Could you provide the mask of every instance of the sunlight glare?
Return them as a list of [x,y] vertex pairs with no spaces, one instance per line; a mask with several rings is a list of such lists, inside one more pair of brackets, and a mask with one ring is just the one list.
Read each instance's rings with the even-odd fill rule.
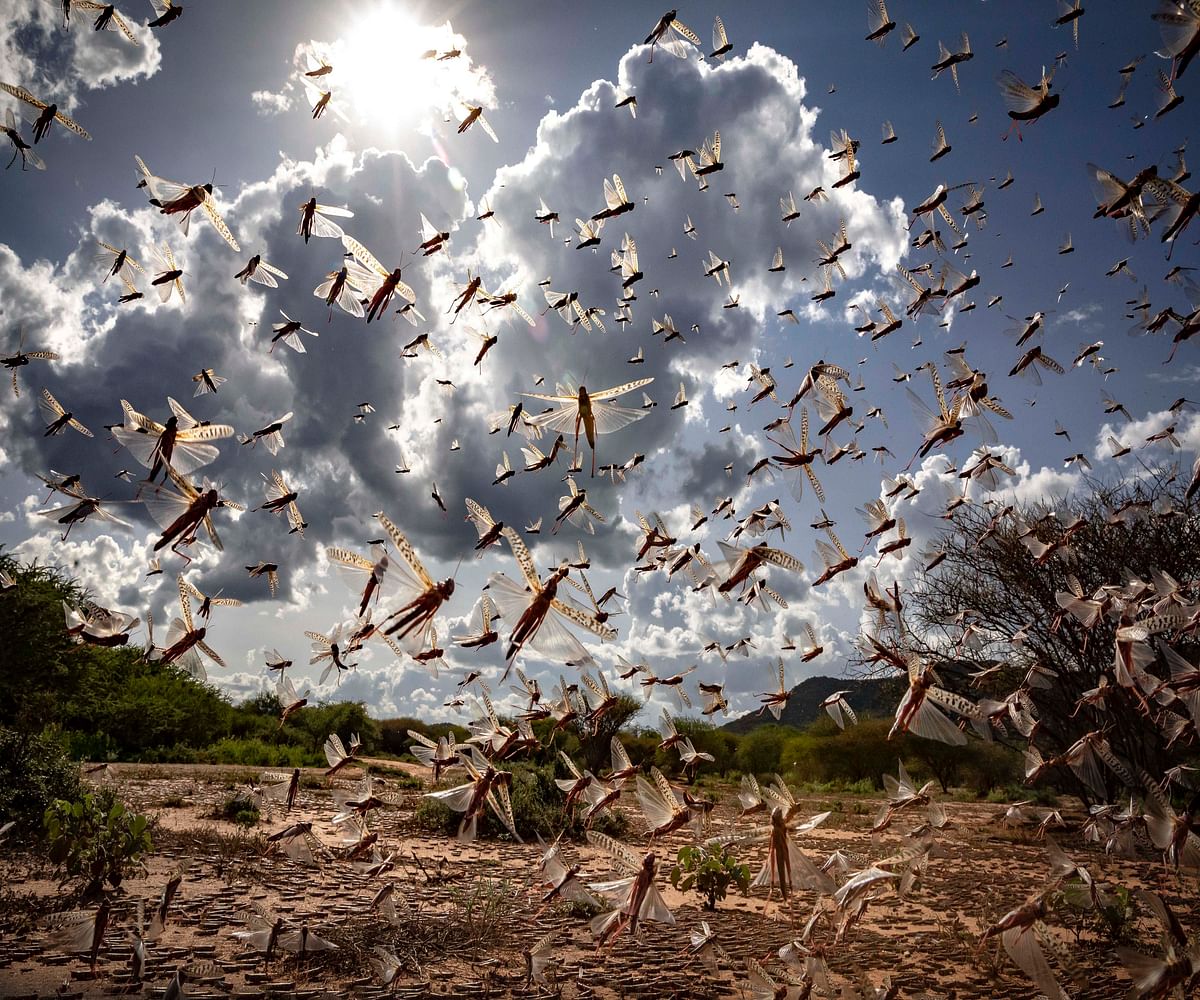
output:
[[447,24],[431,26],[417,24],[403,10],[386,5],[354,21],[331,53],[346,109],[354,119],[385,128],[423,123],[458,113],[452,95],[473,92],[475,76],[465,55],[444,62],[425,54],[433,51],[441,53],[455,47],[456,37]]

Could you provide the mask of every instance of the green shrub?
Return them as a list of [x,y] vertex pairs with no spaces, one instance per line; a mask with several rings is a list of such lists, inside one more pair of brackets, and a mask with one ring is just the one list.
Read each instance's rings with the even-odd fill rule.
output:
[[[511,945],[514,928],[512,919],[513,901],[521,890],[519,886],[507,880],[485,877],[481,871],[474,878],[454,882],[449,887],[447,909],[438,916],[441,941],[452,942],[455,950],[463,960],[474,963],[500,948]],[[427,939],[423,947],[432,948],[431,939]],[[419,938],[427,935],[415,934]]]
[[203,749],[176,744],[168,746],[147,748],[138,755],[139,762],[151,764],[164,763],[201,764],[210,762],[207,752]]
[[377,724],[379,732],[379,751],[406,760],[415,760],[407,750],[414,741],[407,733],[411,729],[435,741],[441,736],[453,733],[457,742],[461,743],[471,735],[468,729],[458,725],[447,723],[430,723],[414,717],[402,717],[390,719],[380,720]]
[[418,828],[424,831],[436,834],[455,836],[460,820],[460,815],[452,811],[440,800],[423,796],[414,813],[414,821]]
[[849,781],[838,779],[823,782],[812,781],[802,783],[797,787],[801,793],[807,795],[845,794],[856,795],[875,795],[877,791],[873,780],[864,778],[856,781]]
[[794,729],[773,724],[756,727],[741,738],[734,759],[735,766],[743,773],[758,776],[767,776],[779,771],[791,768],[794,757],[783,758],[784,745],[797,733]]
[[44,812],[58,799],[75,799],[81,791],[78,765],[68,757],[61,743],[51,734],[25,735],[12,729],[0,727],[0,825],[14,820],[20,833],[41,834]]
[[62,732],[61,737],[69,756],[75,760],[95,761],[99,762],[115,760],[119,755],[119,749],[107,733],[69,730]]
[[[724,774],[737,767],[737,753],[740,741],[738,735],[716,728],[708,719],[682,716],[674,719],[677,731],[691,740],[697,751],[711,754],[715,758],[712,763],[705,762],[700,769],[711,774]],[[683,769],[681,757],[676,749],[665,751],[656,750],[654,764],[665,774],[672,776],[682,774]]]
[[287,768],[314,766],[325,766],[326,762],[319,748],[321,743],[304,746],[285,743],[269,743],[260,738],[225,738],[213,744],[202,755],[207,763],[244,765],[249,766]]
[[1045,787],[1032,787],[1016,784],[1010,784],[994,789],[986,795],[986,801],[993,803],[1009,803],[1029,800],[1039,805],[1054,807],[1057,803],[1057,797],[1052,789]]
[[[577,818],[568,819],[564,812],[564,795],[554,782],[554,769],[548,765],[505,764],[513,775],[510,793],[517,832],[526,841],[540,836],[549,841],[562,832],[573,839],[582,840],[585,834],[583,823]],[[415,821],[420,828],[431,832],[453,836],[457,834],[462,817],[437,799],[423,797],[415,813]],[[628,824],[621,813],[613,812],[595,819],[590,829],[616,836],[623,834]],[[480,837],[493,838],[508,834],[503,825],[489,810],[480,818],[477,829]],[[449,778],[441,787],[451,787],[464,781],[460,773]]]
[[[889,741],[887,735],[891,725],[890,720],[866,718],[840,732],[828,719],[820,720],[803,733],[788,740],[781,750],[780,769],[785,773],[791,769],[793,779],[802,783],[807,781],[852,783],[870,780],[876,789],[882,788],[882,772],[894,770],[896,757],[906,755],[908,736]],[[882,767],[881,762],[890,762]]]
[[409,790],[424,789],[425,783],[420,778],[402,770],[392,768],[382,764],[371,769],[376,778],[385,782],[389,791],[400,790]]
[[109,789],[93,793],[86,793],[74,801],[56,800],[45,812],[44,823],[49,841],[49,859],[67,872],[68,877],[85,878],[84,895],[91,895],[100,891],[105,882],[117,889],[131,868],[153,849],[146,816],[129,811]]
[[[631,763],[644,769],[649,764],[654,763],[661,736],[656,732],[652,731],[648,732],[643,731],[635,735],[622,733],[620,739],[630,759]],[[603,771],[608,771],[606,765]]]
[[751,881],[749,867],[737,860],[727,847],[714,844],[690,845],[680,849],[677,856],[677,863],[671,870],[670,877],[671,885],[682,892],[693,891],[704,899],[703,908],[714,911],[717,903],[725,899],[730,887],[736,884],[743,894],[747,892]]
[[222,803],[215,806],[209,814],[212,818],[224,820],[247,828],[257,825],[260,819],[260,814],[256,803],[245,792],[235,791],[224,799]]
[[[985,796],[998,786],[1015,784],[1021,779],[1021,756],[1014,750],[999,743],[986,743],[972,740],[968,745],[970,752],[967,758],[964,777],[965,784],[979,797]],[[1051,793],[1048,801],[1054,801]]]

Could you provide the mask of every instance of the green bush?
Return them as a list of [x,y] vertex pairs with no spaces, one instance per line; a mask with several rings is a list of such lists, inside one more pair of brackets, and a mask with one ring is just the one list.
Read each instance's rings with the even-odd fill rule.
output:
[[245,792],[234,792],[226,797],[222,802],[214,807],[209,814],[212,818],[224,820],[247,828],[257,825],[260,819],[260,814],[256,804]]
[[671,869],[670,877],[671,885],[682,892],[693,891],[704,899],[703,909],[715,910],[717,903],[725,899],[731,885],[737,885],[743,894],[747,892],[751,881],[749,866],[738,861],[727,847],[713,844],[683,846],[679,851],[676,865]]
[[804,782],[798,786],[800,792],[807,795],[841,794],[860,795],[874,795],[877,790],[874,782],[870,779],[861,779],[857,781],[847,781],[838,779],[824,782]]
[[[712,763],[704,762],[700,768],[701,772],[724,775],[737,766],[737,752],[740,741],[736,734],[718,729],[707,718],[677,717],[674,721],[678,732],[691,740],[697,751],[711,754],[715,758]],[[678,750],[673,748],[668,751],[656,751],[654,764],[667,775],[682,774],[683,766]]]
[[577,753],[566,746],[561,748],[579,762],[580,766],[598,774],[607,769],[611,759],[610,747],[612,738],[620,733],[622,729],[643,712],[644,708],[642,700],[626,694],[618,694],[615,703],[600,719],[594,732],[590,728],[584,733],[577,728],[573,735],[577,743]]
[[[1094,923],[1097,930],[1115,944],[1125,943],[1132,937],[1136,927],[1138,913],[1137,898],[1130,889],[1119,885],[1100,893],[1096,901]],[[1069,900],[1073,898],[1076,906],[1085,909],[1092,897],[1092,886],[1075,882],[1066,884],[1063,890]]]
[[454,836],[457,832],[460,819],[460,815],[452,811],[442,801],[428,797],[422,797],[414,812],[414,821],[418,828],[429,833]]
[[[1020,781],[1022,772],[1020,755],[1014,750],[999,743],[987,743],[972,740],[964,750],[969,750],[965,764],[964,783],[979,797],[985,796],[998,786],[1011,785]],[[1054,799],[1052,792],[1047,794],[1048,803]]]
[[[549,841],[561,832],[577,841],[585,838],[584,824],[577,818],[568,819],[564,812],[564,795],[554,782],[554,769],[548,765],[517,764],[505,765],[513,774],[510,793],[517,832],[524,841],[540,836]],[[456,836],[462,817],[437,799],[423,797],[415,812],[415,821],[420,828],[436,833]],[[622,835],[628,825],[622,813],[613,812],[608,816],[600,816],[590,828],[614,836]],[[480,818],[477,829],[480,837],[493,838],[507,835],[507,830],[489,810]],[[465,781],[460,772],[442,783],[442,787],[451,787]]]
[[371,769],[376,777],[386,782],[388,789],[393,791],[398,790],[411,790],[424,789],[426,783],[419,778],[407,772],[390,768],[384,765]]
[[453,733],[457,742],[462,743],[470,734],[469,730],[461,726],[447,723],[428,723],[412,716],[381,720],[377,723],[379,734],[379,751],[406,760],[415,760],[407,750],[414,741],[407,733],[411,729],[435,741],[441,736]]
[[1030,787],[1017,784],[1008,784],[1003,786],[995,788],[986,795],[986,801],[993,803],[1009,803],[1029,800],[1039,805],[1054,807],[1057,803],[1057,797],[1053,789],[1043,786]]
[[167,746],[148,748],[138,755],[139,762],[149,764],[181,763],[186,764],[202,764],[211,762],[206,750],[198,748],[175,744]]
[[[806,731],[788,740],[781,751],[780,768],[799,782],[834,782],[851,783],[869,780],[878,788],[882,788],[882,771],[894,769],[895,758],[904,755],[907,736],[888,742],[887,735],[891,722],[884,719],[865,719],[841,732],[828,720],[819,720]],[[880,762],[891,762],[884,766]]]
[[13,820],[22,834],[40,834],[45,811],[58,799],[76,799],[81,789],[78,765],[69,758],[60,741],[50,734],[24,735],[12,729],[0,727],[0,825]]
[[[634,735],[622,733],[620,739],[630,759],[631,763],[644,769],[655,762],[658,746],[662,738],[656,731],[642,731]],[[607,764],[600,773],[608,773]]]
[[784,745],[797,733],[794,729],[773,724],[761,726],[752,730],[741,738],[734,760],[735,766],[743,773],[758,776],[766,776],[792,767],[793,757],[783,758]]
[[70,730],[62,731],[61,738],[69,756],[75,760],[104,762],[114,760],[119,754],[119,749],[112,738],[106,733]]
[[242,765],[261,767],[288,767],[325,766],[326,762],[319,745],[307,747],[285,743],[269,743],[259,738],[225,738],[214,743],[200,754],[205,763]]
[[44,813],[44,823],[49,841],[49,859],[67,872],[68,877],[85,878],[84,895],[96,894],[106,883],[118,889],[131,868],[153,849],[146,816],[129,811],[109,789],[93,793],[86,793],[74,801],[56,800]]

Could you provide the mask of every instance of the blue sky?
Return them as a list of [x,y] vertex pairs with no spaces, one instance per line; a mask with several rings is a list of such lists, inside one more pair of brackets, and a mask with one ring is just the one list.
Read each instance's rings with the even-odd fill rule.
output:
[[[773,369],[784,403],[819,357],[846,366],[867,388],[851,395],[857,418],[881,406],[857,437],[866,459],[819,470],[840,538],[857,553],[865,530],[854,508],[879,495],[881,477],[901,473],[922,439],[892,364],[909,373],[961,343],[1016,419],[994,423],[1015,472],[998,495],[1059,496],[1079,481],[1062,460],[1083,451],[1106,478],[1137,473],[1135,461],[1107,462],[1106,421],[1146,464],[1192,462],[1200,437],[1197,418],[1164,411],[1198,379],[1192,343],[1165,367],[1170,338],[1128,338],[1130,298],[1188,310],[1186,291],[1162,280],[1170,266],[1196,263],[1189,233],[1167,261],[1157,235],[1130,246],[1111,220],[1095,220],[1088,162],[1125,177],[1155,162],[1165,174],[1195,122],[1190,74],[1177,83],[1185,103],[1156,121],[1159,34],[1146,9],[1088,8],[1077,52],[1068,29],[1051,29],[1055,4],[894,3],[892,17],[912,22],[922,39],[902,54],[898,30],[882,49],[865,41],[866,15],[857,3],[797,12],[797,4],[689,5],[678,14],[706,43],[719,13],[735,46],[722,66],[638,47],[656,17],[646,5],[205,3],[156,34],[135,23],[139,48],[76,17],[65,32],[51,4],[24,3],[0,33],[0,78],[59,101],[95,138],[86,143],[56,127],[38,147],[46,172],[10,170],[0,180],[0,333],[7,354],[24,327],[27,347],[52,346],[65,360],[21,370],[22,396],[1,393],[0,541],[19,554],[63,563],[119,608],[170,618],[178,558],[164,558],[164,576],[142,580],[154,531],[140,504],[116,508],[132,530],[83,526],[63,545],[44,517],[35,472],[80,471],[93,494],[129,500],[135,487],[112,476],[137,464],[101,428],[120,419],[120,399],[161,418],[169,394],[190,407],[190,373],[210,365],[231,381],[192,412],[248,431],[290,409],[297,413],[277,458],[227,442],[207,474],[250,508],[262,501],[260,474],[278,467],[299,484],[309,528],[300,540],[262,512],[223,522],[226,554],[204,553],[188,572],[202,589],[237,594],[247,606],[214,617],[210,640],[231,666],[211,678],[237,696],[264,684],[263,648],[307,660],[306,629],[325,631],[351,614],[351,596],[322,555],[327,544],[365,549],[382,508],[408,534],[436,577],[457,573],[458,587],[438,634],[461,632],[489,572],[516,573],[507,550],[476,559],[462,501],[469,495],[518,528],[540,514],[550,526],[566,469],[517,476],[507,488],[490,485],[502,448],[519,467],[519,441],[487,435],[486,415],[534,390],[530,375],[586,377],[592,387],[653,375],[656,407],[644,421],[600,441],[601,462],[648,456],[623,484],[579,481],[608,520],[593,539],[569,526],[533,550],[544,573],[585,537],[597,592],[614,585],[631,599],[616,643],[591,649],[611,680],[614,655],[649,660],[662,675],[699,662],[698,679],[724,678],[737,709],[771,686],[774,647],[811,621],[828,650],[810,665],[788,660],[788,679],[842,671],[860,622],[863,568],[813,591],[815,498],[794,502],[783,479],[746,481],[745,470],[775,449],[761,431],[781,410],[746,393],[749,362]],[[795,529],[779,545],[807,563],[805,575],[770,574],[790,608],[758,613],[656,574],[636,576],[634,511],[659,511],[682,543],[701,542],[711,560],[732,520],[689,533],[691,503],[708,508],[730,495],[740,516],[778,496]],[[983,187],[988,222],[948,261],[981,275],[974,312],[919,319],[874,346],[854,333],[848,302],[907,301],[894,270],[940,259],[908,246],[907,213],[940,183]],[[426,324],[327,318],[311,288],[341,260],[337,241],[296,238],[296,206],[310,196],[355,210],[345,227],[389,265],[415,248],[420,212],[451,230],[450,253],[405,265]],[[574,334],[551,312],[534,329],[473,315],[451,327],[446,311],[469,268],[493,288],[510,277],[534,316],[542,310],[541,277],[612,314],[621,288],[607,264],[624,231],[637,238],[645,275],[628,329]],[[365,698],[380,714],[438,714],[457,677],[432,678],[373,643],[357,674],[318,696]],[[187,273],[188,306],[122,305],[91,257],[98,237],[146,258],[149,243],[169,238]],[[197,184],[216,176],[219,201],[245,252],[235,256],[200,219],[186,238],[135,189],[134,153],[162,176]],[[961,488],[946,461],[965,465],[978,440],[969,435],[910,469],[922,496],[895,506],[920,544],[935,535],[948,490]],[[617,170],[638,208],[606,226],[598,254],[566,248],[532,218],[540,196],[568,222],[601,208],[601,181]],[[997,74],[1005,68],[1034,83],[1059,55],[1060,108],[1010,140]],[[828,134],[844,128],[859,141],[860,181],[783,226],[777,200],[833,180]],[[336,112],[313,122],[297,78],[311,43],[352,63],[357,75],[342,89],[333,57]],[[1048,312],[1044,350],[1069,368],[1040,387],[1006,375],[1019,354],[1011,328],[1037,310]],[[666,156],[722,132],[726,166],[704,193],[679,179]],[[815,308],[817,239],[828,241],[844,217],[854,246],[832,303]],[[35,400],[45,384],[98,435],[44,439]],[[267,350],[267,330],[281,308],[321,334],[303,355]],[[501,142],[448,122],[450,87],[483,104]],[[231,277],[257,251],[291,275],[278,291],[242,287]],[[939,39],[953,50],[966,30],[976,56],[960,68],[961,93],[947,74],[930,79]],[[732,261],[734,311],[699,268],[709,249]],[[709,637],[729,641],[755,635],[758,655],[726,664],[700,650]],[[283,566],[282,591],[275,601],[242,568],[265,558]],[[464,54],[431,76],[415,51],[453,41]],[[1109,374],[1069,364],[1081,345],[1101,340]],[[685,333],[686,346],[650,337],[650,322],[669,312]],[[425,329],[443,354],[404,361],[399,348]],[[466,325],[500,336],[479,372]],[[881,580],[913,578],[916,554],[880,565]],[[1122,109],[1110,111],[1123,65],[1141,55]],[[1174,420],[1184,449],[1141,446]],[[477,658],[454,653],[453,664],[501,669],[494,647]],[[937,163],[928,162],[938,120],[954,149]],[[1123,402],[1137,423],[1102,413],[1105,394]],[[567,668],[531,658],[527,670],[551,679]],[[611,106],[627,92],[638,96],[638,119]],[[775,246],[784,246],[787,272],[765,273]],[[682,412],[668,409],[681,380],[692,401]],[[917,371],[908,384],[932,404],[928,378]],[[445,518],[428,497],[435,480],[451,512]],[[1138,280],[1104,273],[1123,256]],[[891,120],[900,140],[880,146],[882,120]],[[485,197],[500,227],[474,220]],[[377,408],[361,425],[350,419],[362,400]],[[775,318],[794,307],[800,326]],[[642,346],[646,365],[625,363]],[[1075,252],[1057,253],[1069,232]],[[414,472],[394,474],[402,455]]]

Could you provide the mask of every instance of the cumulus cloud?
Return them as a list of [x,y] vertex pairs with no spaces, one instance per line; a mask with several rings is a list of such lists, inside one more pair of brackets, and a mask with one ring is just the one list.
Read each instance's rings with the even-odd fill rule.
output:
[[1055,325],[1070,324],[1081,326],[1087,324],[1102,311],[1102,306],[1098,303],[1089,303],[1082,306],[1070,309],[1059,315],[1054,321]]
[[30,536],[14,548],[11,554],[23,561],[54,565],[64,568],[83,583],[92,593],[98,602],[107,606],[119,606],[123,588],[134,586],[142,579],[146,564],[143,551],[112,534],[102,533],[90,538],[80,538],[73,534],[65,543],[55,534],[40,533]]
[[[93,429],[120,418],[117,393],[97,389],[97,376],[144,412],[161,418],[166,394],[186,401],[193,372],[208,366],[229,380],[219,394],[187,402],[198,417],[231,423],[244,433],[292,410],[285,447],[276,458],[224,441],[220,460],[203,472],[248,506],[261,502],[261,474],[277,467],[296,489],[309,529],[301,540],[265,513],[216,514],[226,556],[202,549],[189,571],[206,590],[247,600],[224,634],[264,631],[265,587],[243,569],[260,560],[280,562],[292,629],[323,627],[350,611],[349,595],[337,581],[324,582],[323,545],[364,543],[379,532],[370,515],[386,508],[413,540],[434,574],[469,551],[473,532],[458,519],[463,497],[474,496],[511,525],[555,513],[561,474],[520,475],[504,490],[490,485],[502,449],[520,466],[518,442],[487,435],[485,419],[531,389],[535,371],[552,383],[573,374],[596,386],[652,375],[659,407],[630,434],[599,442],[601,464],[644,453],[647,463],[620,487],[598,480],[583,483],[609,523],[589,546],[598,580],[629,559],[629,536],[613,528],[637,508],[674,504],[682,490],[706,507],[720,495],[750,501],[745,472],[762,451],[752,428],[721,410],[745,375],[744,364],[709,390],[706,379],[717,358],[759,356],[762,326],[789,303],[807,301],[810,250],[845,220],[856,245],[844,261],[852,279],[890,270],[904,248],[901,207],[852,190],[839,192],[787,228],[775,214],[781,195],[831,181],[837,171],[813,136],[816,114],[804,105],[805,87],[792,63],[767,48],[757,47],[718,68],[691,62],[648,67],[632,54],[621,61],[617,82],[597,81],[566,112],[549,111],[525,160],[499,172],[485,197],[501,225],[474,223],[463,182],[438,159],[416,165],[402,154],[371,149],[355,154],[339,136],[304,161],[284,159],[269,178],[246,184],[221,205],[246,252],[259,252],[291,277],[278,292],[264,293],[232,281],[240,264],[202,218],[186,240],[169,221],[139,201],[93,205],[77,249],[62,263],[24,260],[0,246],[0,283],[13,307],[64,359],[44,380]],[[328,319],[310,290],[341,261],[337,242],[296,238],[296,206],[312,195],[357,212],[345,228],[390,266],[411,256],[420,238],[420,214],[451,233],[450,255],[418,258],[404,267],[441,356],[401,357],[410,328]],[[653,655],[665,665],[699,655],[698,624],[734,632],[799,627],[791,616],[776,628],[754,611],[684,591],[653,609],[662,581],[635,586],[621,644],[601,654]],[[572,336],[556,314],[538,315],[542,275],[612,315],[621,291],[606,258],[625,229],[638,241],[644,272],[629,330]],[[169,239],[185,272],[188,303],[115,305],[116,288],[98,282],[92,255],[98,238],[147,260],[149,246]],[[28,473],[66,467],[94,490],[113,476],[113,449],[42,437],[27,395],[0,408],[14,430],[13,459]],[[159,613],[172,614],[174,556],[163,575],[139,585],[153,531],[140,507],[129,507],[135,528],[123,545],[81,530],[79,564],[111,574],[113,592],[129,597],[152,586]],[[568,217],[592,215],[600,206],[602,178],[620,172],[638,210],[607,228],[601,254],[566,248],[532,218],[540,196]],[[451,325],[444,313],[470,272],[481,274],[493,290],[507,279],[537,320],[534,329],[476,314]],[[728,164],[705,193],[653,164],[718,127]],[[280,307],[321,334],[301,357],[280,347],[268,357],[269,326]],[[379,704],[401,704],[397,691],[416,691],[406,669],[390,664],[359,672]],[[710,247],[729,260],[739,309],[722,309],[728,293],[703,275],[700,259]],[[781,276],[767,275],[760,233],[769,228],[796,263]],[[670,312],[688,339],[686,350],[650,339],[650,320]],[[477,373],[468,326],[497,332],[501,342]],[[612,107],[615,93],[643,92],[640,125]],[[565,547],[543,536],[534,553],[541,567],[553,565]],[[681,414],[667,405],[681,379],[693,401]],[[496,555],[459,573],[477,586]],[[445,517],[428,495],[435,480],[453,515]],[[647,362],[635,371],[624,363],[643,345]],[[689,214],[701,238],[693,243],[681,230]],[[644,135],[659,134],[662,147],[646,155]],[[352,419],[363,401],[377,410],[360,423]],[[737,212],[721,194],[739,191]],[[391,471],[402,461],[413,470],[405,477]],[[233,691],[243,682],[213,678]],[[499,654],[484,660],[499,674]]]
[[[104,88],[153,76],[161,67],[161,52],[157,37],[142,25],[129,22],[138,44],[133,44],[118,30],[92,31],[92,19],[76,10],[68,25],[64,26],[59,5],[30,0],[17,0],[0,23],[0,79],[23,86],[42,99],[58,103],[71,113],[84,104],[83,90]],[[26,105],[17,110],[18,117],[28,116],[31,109]],[[81,110],[79,118],[86,128],[86,120]]]
[[[1136,476],[1149,475],[1151,470],[1180,461],[1178,456],[1200,453],[1200,414],[1193,412],[1176,412],[1162,410],[1149,412],[1139,419],[1117,423],[1104,423],[1097,432],[1093,453],[1093,462],[1110,463],[1127,475]],[[1123,449],[1129,449],[1130,454],[1114,459],[1113,440]]]
[[[465,203],[438,160],[415,166],[401,154],[368,151],[356,156],[336,139],[305,163],[283,161],[271,178],[246,186],[223,210],[241,239],[292,276],[271,300],[232,279],[241,264],[206,222],[195,220],[188,240],[152,208],[103,202],[93,208],[78,248],[61,264],[21,261],[9,247],[0,246],[0,277],[11,316],[40,331],[38,344],[62,352],[65,361],[38,372],[56,395],[95,431],[119,419],[121,396],[152,416],[163,418],[166,395],[178,396],[200,417],[230,422],[246,433],[291,410],[297,414],[285,432],[286,446],[276,457],[224,441],[220,461],[204,471],[250,507],[263,499],[262,474],[276,467],[301,490],[300,506],[314,528],[303,542],[263,512],[234,519],[218,511],[217,519],[231,555],[215,572],[215,584],[249,600],[263,596],[239,564],[265,559],[285,564],[285,582],[311,559],[317,543],[372,531],[365,523],[374,511],[403,502],[416,508],[427,484],[406,486],[390,472],[397,449],[385,427],[432,395],[421,387],[430,377],[428,366],[402,361],[394,328],[376,333],[340,316],[327,324],[324,305],[311,294],[323,275],[340,265],[342,248],[336,241],[316,240],[307,247],[295,234],[296,208],[313,191],[329,202],[363,205],[360,192],[387,192],[389,205],[405,205],[389,217],[361,210],[354,233],[384,259],[397,260],[412,250],[418,230],[418,205],[456,219]],[[99,282],[92,256],[96,238],[128,249],[148,265],[147,247],[166,238],[175,246],[189,293],[187,304],[159,305],[152,293],[133,305],[116,306],[117,288]],[[82,474],[88,487],[98,491],[113,475],[112,447],[78,448],[74,441],[41,438],[33,385],[19,400],[6,400],[1,412],[18,429],[12,456],[29,473],[67,467]],[[325,336],[311,341],[308,355],[295,355],[281,347],[269,356],[270,326],[280,305]],[[229,380],[218,395],[189,401],[193,373],[209,366]],[[361,426],[351,421],[359,402],[372,399],[380,408],[379,418]],[[428,516],[433,535],[446,530],[439,511]],[[423,263],[408,274],[420,288]],[[146,525],[144,510],[133,506],[131,516]]]

